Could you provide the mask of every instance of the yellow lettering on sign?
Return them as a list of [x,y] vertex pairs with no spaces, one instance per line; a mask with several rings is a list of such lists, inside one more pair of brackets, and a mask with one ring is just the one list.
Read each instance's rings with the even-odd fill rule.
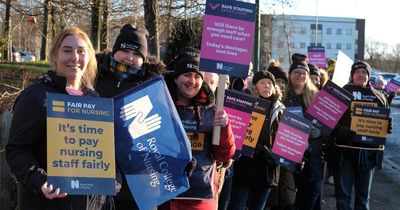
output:
[[203,133],[197,133],[197,135],[194,135],[194,133],[189,133],[188,131],[187,135],[191,143],[191,147],[193,151],[200,151],[204,150],[205,134]]
[[356,105],[361,106],[372,107],[376,107],[378,106],[377,103],[373,102],[357,101],[352,101],[351,104],[351,108],[352,112],[354,110],[354,106],[358,106]]

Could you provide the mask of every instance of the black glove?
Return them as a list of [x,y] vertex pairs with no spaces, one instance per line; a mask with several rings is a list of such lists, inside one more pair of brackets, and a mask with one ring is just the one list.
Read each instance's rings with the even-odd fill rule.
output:
[[311,129],[310,133],[309,138],[314,139],[320,137],[322,134],[320,130],[321,129],[319,129],[314,126],[312,126]]
[[320,156],[321,156],[321,160],[325,162],[329,161],[328,160],[328,156],[327,145],[324,143],[322,146]]
[[191,176],[197,165],[197,161],[196,158],[192,157],[191,161],[186,165],[185,170],[188,176],[188,177],[192,177]]
[[255,151],[256,156],[262,157],[263,159],[267,160],[271,158],[272,158],[271,150],[266,146],[265,145],[257,144],[256,147],[256,153]]
[[351,130],[346,126],[341,126],[338,130],[338,132],[336,140],[338,144],[347,145],[352,145],[352,141],[354,137],[355,134],[356,136],[356,132],[352,130]]
[[392,133],[392,119],[390,116],[388,119],[388,128],[387,133],[390,134]]

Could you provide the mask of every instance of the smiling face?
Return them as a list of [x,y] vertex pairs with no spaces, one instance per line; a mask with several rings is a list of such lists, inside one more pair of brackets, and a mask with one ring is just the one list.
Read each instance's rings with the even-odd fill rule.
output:
[[200,74],[196,72],[188,72],[186,73],[180,74],[175,80],[176,85],[177,83],[177,93],[178,101],[179,101],[184,104],[188,104],[190,100],[198,94],[201,88],[203,81],[203,80]]
[[305,85],[307,81],[308,77],[308,72],[306,70],[302,69],[294,69],[290,74],[289,76],[293,87],[298,88],[304,88]]
[[136,68],[140,68],[142,65],[144,61],[142,56],[136,52],[130,49],[120,49],[122,50],[117,50],[114,54],[114,56],[113,56],[116,61],[126,65],[132,65],[136,67]]
[[320,88],[321,84],[320,81],[320,77],[317,75],[310,75],[311,82],[318,88]]
[[362,87],[366,87],[367,83],[368,83],[369,77],[367,70],[366,70],[362,68],[359,68],[355,70],[353,76],[352,75],[352,80],[354,85]]
[[265,98],[269,97],[270,96],[275,92],[275,88],[272,80],[268,78],[262,78],[264,79],[260,79],[256,84],[255,87],[259,95]]
[[70,35],[65,37],[61,43],[60,47],[58,48],[57,53],[55,57],[56,69],[56,75],[66,77],[67,83],[74,83],[74,81],[80,81],[83,75],[86,70],[89,60],[88,49],[88,45],[80,36],[76,35]]

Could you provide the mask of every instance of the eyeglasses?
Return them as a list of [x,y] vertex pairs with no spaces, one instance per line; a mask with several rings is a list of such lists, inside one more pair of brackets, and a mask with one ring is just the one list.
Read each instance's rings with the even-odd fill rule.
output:
[[293,71],[292,73],[297,76],[301,76],[299,75],[303,76],[307,76],[308,74],[308,72],[304,71]]

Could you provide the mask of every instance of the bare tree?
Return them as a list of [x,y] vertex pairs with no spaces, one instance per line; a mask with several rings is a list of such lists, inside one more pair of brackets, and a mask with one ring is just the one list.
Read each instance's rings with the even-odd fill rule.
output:
[[100,49],[100,31],[102,27],[101,20],[101,0],[92,0],[92,4],[91,9],[92,9],[91,18],[91,37],[93,45],[96,51]]
[[49,24],[52,20],[52,9],[51,0],[45,0],[44,6],[43,23],[42,31],[43,35],[41,39],[41,43],[40,58],[41,60],[45,60],[47,59],[47,55],[46,57],[49,47],[48,38],[49,32],[48,28]]
[[[10,16],[11,4],[11,0],[7,0],[6,5],[6,9],[4,23],[4,36],[8,41],[11,40],[10,37],[11,19]],[[10,53],[9,49],[13,46],[8,46],[6,50],[4,50],[4,55],[6,59],[10,59]]]
[[149,52],[157,57],[159,57],[160,53],[159,48],[159,44],[158,23],[158,18],[157,1],[155,0],[144,0],[144,9],[145,25],[148,30],[150,35],[150,39],[148,44],[149,46]]
[[102,51],[106,49],[108,49],[109,42],[108,37],[109,28],[108,21],[109,11],[108,4],[107,0],[103,0],[102,4],[103,8],[102,15],[102,19],[101,24],[102,22],[101,29],[100,39],[101,41],[100,46],[100,50]]

